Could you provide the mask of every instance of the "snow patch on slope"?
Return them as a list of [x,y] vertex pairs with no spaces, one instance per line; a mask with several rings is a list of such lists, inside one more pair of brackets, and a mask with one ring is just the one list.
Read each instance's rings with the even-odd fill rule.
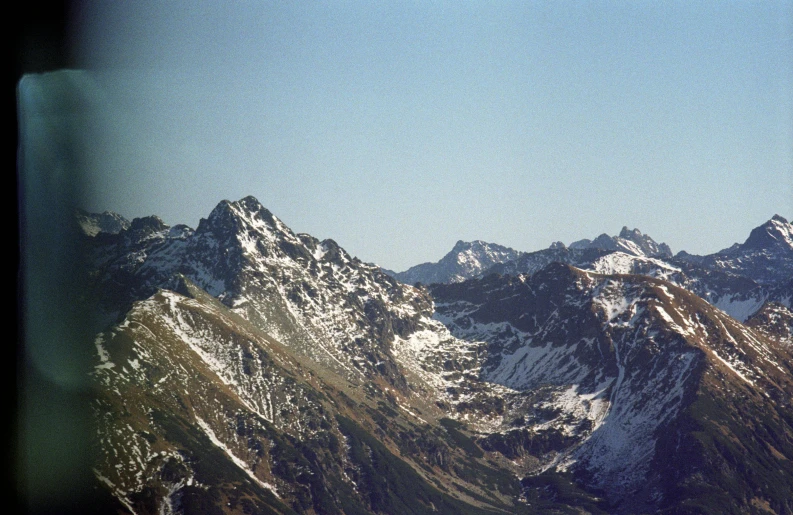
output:
[[220,441],[207,423],[196,415],[196,421],[203,431],[213,444],[224,452],[236,466],[242,470],[258,485],[271,491],[276,497],[280,498],[275,487],[269,483],[260,480],[248,466],[245,462],[236,456],[224,443]]

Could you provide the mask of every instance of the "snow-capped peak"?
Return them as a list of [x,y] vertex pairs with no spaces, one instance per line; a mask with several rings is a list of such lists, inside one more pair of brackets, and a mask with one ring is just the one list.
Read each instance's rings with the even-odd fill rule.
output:
[[788,249],[793,250],[793,225],[780,215],[775,214],[772,218],[762,225],[753,229],[743,246],[756,249],[769,248],[780,246]]
[[467,242],[459,240],[450,251],[438,263],[425,263],[412,267],[406,271],[394,274],[394,277],[403,282],[409,284],[420,282],[427,284],[459,282],[476,276],[480,273],[496,264],[506,262],[516,258],[522,254],[518,251],[499,245],[478,240]]
[[631,230],[625,225],[618,236],[610,236],[604,233],[599,236],[594,240],[583,239],[570,244],[570,249],[577,249],[596,248],[606,250],[615,250],[638,256],[667,258],[672,256],[671,249],[664,243],[656,243],[649,235],[643,234],[640,230],[635,228]]

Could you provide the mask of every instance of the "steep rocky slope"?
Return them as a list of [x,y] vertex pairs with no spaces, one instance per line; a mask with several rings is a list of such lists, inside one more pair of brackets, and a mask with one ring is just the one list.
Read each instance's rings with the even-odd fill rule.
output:
[[103,235],[91,242],[93,287],[106,310],[122,314],[134,300],[148,297],[161,288],[173,288],[176,274],[182,274],[259,328],[352,381],[361,381],[373,374],[383,377],[397,387],[405,385],[400,372],[394,368],[388,345],[394,335],[411,331],[419,317],[430,309],[430,301],[421,290],[399,283],[376,268],[350,256],[332,240],[319,241],[305,234],[296,235],[251,196],[236,202],[222,201],[195,231],[185,226],[168,227],[156,217],[134,220],[130,228],[116,235]]
[[789,347],[793,347],[793,310],[786,306],[773,302],[768,302],[759,310],[746,321],[746,325],[755,329],[769,338],[773,339]]
[[[529,277],[490,277],[457,285],[436,285],[431,289],[437,303],[437,317],[461,340],[488,342],[477,347],[479,381],[502,385],[531,397],[531,406],[494,402],[499,416],[482,445],[511,455],[537,457],[534,472],[548,468],[573,471],[585,484],[605,491],[615,510],[630,513],[701,506],[737,513],[751,511],[754,504],[771,506],[776,512],[791,512],[791,488],[780,479],[793,477],[790,459],[793,454],[793,421],[789,410],[793,384],[793,362],[789,348],[742,325],[689,292],[663,281],[635,275],[599,275],[556,263]],[[759,417],[745,422],[743,412]],[[679,456],[680,446],[685,444],[686,458]],[[544,448],[538,441],[555,443]]]
[[[418,414],[397,392],[374,383],[352,386],[313,362],[298,356],[182,277],[177,291],[163,290],[133,306],[123,322],[100,334],[95,343],[98,355],[95,375],[98,391],[95,407],[101,456],[95,474],[133,513],[492,513],[513,511],[519,486],[513,476],[482,459],[483,453],[471,442],[472,452],[459,449],[436,419],[438,411]],[[449,463],[465,464],[469,472],[463,477]]]
[[[222,201],[197,228],[169,227],[156,217],[137,219],[118,232],[84,232],[89,280],[85,294],[97,304],[95,415],[98,427],[96,476],[131,513],[631,513],[665,511],[672,513],[792,513],[793,435],[790,401],[793,391],[788,283],[760,284],[747,278],[739,290],[733,273],[600,249],[555,249],[511,261],[533,269],[426,288],[403,284],[346,253],[335,242],[293,232],[250,196],[237,202]],[[674,283],[727,295],[765,294],[746,325]]]
[[427,324],[434,325],[431,301],[426,291],[400,283],[349,255],[331,240],[321,242],[306,235],[295,235],[251,197],[237,202],[223,202],[194,230],[183,226],[171,228],[155,217],[134,220],[126,231],[88,237],[90,288],[105,315],[116,319],[96,337],[96,404],[101,460],[96,469],[97,477],[134,513],[174,512],[353,513],[484,513],[524,511],[514,464],[498,455],[486,455],[434,400],[434,386],[423,381],[394,356],[394,342],[406,338]]

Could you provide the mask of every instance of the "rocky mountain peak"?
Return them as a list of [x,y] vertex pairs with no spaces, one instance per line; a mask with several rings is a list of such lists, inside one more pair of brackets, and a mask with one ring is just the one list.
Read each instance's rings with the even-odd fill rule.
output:
[[618,236],[610,236],[604,233],[593,240],[584,239],[571,243],[570,248],[575,249],[579,249],[596,248],[605,250],[620,251],[636,256],[657,257],[667,258],[673,255],[669,246],[664,243],[657,243],[648,235],[642,233],[638,228],[630,229],[624,225]]
[[266,221],[272,221],[274,215],[268,210],[253,196],[247,196],[237,201],[221,200],[213,210],[208,217],[210,220],[214,218],[222,218],[225,216],[248,217],[259,217]]
[[[552,248],[528,254],[480,241],[461,242],[428,272],[456,283],[417,288],[402,284],[346,253],[334,240],[293,233],[251,196],[235,202],[222,201],[194,232],[184,225],[170,228],[155,216],[136,220],[124,234],[152,234],[132,241],[123,235],[86,239],[92,251],[91,274],[109,309],[124,316],[96,337],[97,433],[102,445],[96,476],[133,513],[184,512],[200,512],[430,513],[522,513],[528,500],[538,513],[566,511],[566,499],[547,489],[547,478],[573,492],[577,508],[592,513],[671,512],[701,498],[681,496],[682,485],[706,486],[741,512],[750,512],[744,491],[776,513],[789,513],[793,451],[787,441],[766,436],[790,434],[791,355],[790,285],[784,286],[746,326],[673,282],[685,279],[682,269],[640,253],[652,240],[636,229],[598,238],[620,250]],[[425,504],[382,506],[371,499],[411,503],[425,480],[411,472],[420,468],[435,485],[460,485],[477,496],[445,497],[425,489]],[[510,274],[483,273],[482,264],[515,255],[520,267]],[[785,235],[785,222],[772,218],[767,234]],[[578,501],[590,491],[598,494],[587,507]],[[705,512],[721,512],[721,505],[703,504]],[[743,295],[736,300],[748,306],[756,301]],[[710,276],[701,272],[692,280],[702,283]],[[715,443],[703,447],[701,434]],[[749,257],[784,254],[756,252]]]
[[462,240],[458,240],[455,244],[451,251],[452,253],[457,252],[461,252],[467,250],[472,247],[473,243],[474,242],[466,242]]
[[789,223],[785,218],[775,214],[771,219],[762,225],[753,229],[744,244],[744,247],[755,249],[765,249],[780,246],[787,249],[793,250],[793,224]]
[[511,250],[496,244],[490,243],[480,240],[466,241],[458,240],[452,250],[443,258],[447,258],[464,253],[479,253],[477,254],[492,252],[497,252],[505,250]]
[[263,210],[267,211],[261,203],[252,195],[249,195],[245,197],[234,203],[238,206],[243,207],[251,212],[257,212]]
[[158,232],[169,228],[160,217],[153,215],[150,216],[133,219],[128,230],[135,232]]
[[117,213],[110,211],[105,211],[100,214],[87,212],[81,209],[76,209],[76,219],[83,233],[89,236],[94,236],[100,233],[116,234],[130,227],[130,222],[125,218]]
[[777,214],[763,224],[753,229],[743,244],[736,243],[715,253],[703,256],[699,256],[681,252],[674,258],[679,261],[712,270],[745,277],[764,285],[768,285],[789,280],[793,275],[793,225],[784,218]]
[[124,239],[130,243],[137,242],[141,242],[152,238],[156,239],[164,237],[169,228],[162,219],[157,216],[152,215],[133,219],[128,228],[123,230],[119,233]]
[[194,233],[194,230],[190,227],[184,224],[178,224],[169,228],[168,235],[169,238],[180,239],[186,239]]
[[338,244],[334,239],[326,239],[321,242],[322,258],[325,261],[336,263],[342,265],[351,261],[349,254],[341,247]]
[[235,202],[231,203],[233,207],[242,212],[247,213],[253,217],[264,221],[270,225],[279,229],[284,229],[285,227],[275,215],[261,204],[254,196],[248,196]]
[[288,228],[253,196],[249,196],[234,202],[226,200],[221,201],[212,211],[207,219],[201,219],[197,231],[199,233],[211,232],[221,241],[227,240],[230,236],[253,231],[269,241],[285,238],[293,241],[296,237]]
[[480,273],[496,264],[506,262],[521,256],[520,252],[510,248],[480,240],[476,240],[469,242],[458,240],[450,252],[436,263],[425,263],[412,267],[406,271],[394,274],[395,278],[405,283],[412,284],[419,282],[426,284],[459,282],[476,276]]
[[216,205],[207,218],[202,218],[199,222],[197,230],[200,232],[207,231],[209,228],[221,226],[228,224],[233,220],[233,213],[231,207],[231,203],[227,200],[223,200]]
[[622,238],[634,241],[639,240],[640,242],[643,236],[644,236],[640,230],[636,228],[630,230],[627,226],[623,226],[623,227],[619,235],[620,238]]
[[595,238],[592,242],[592,247],[600,248],[606,250],[617,250],[616,237],[612,237],[604,233]]

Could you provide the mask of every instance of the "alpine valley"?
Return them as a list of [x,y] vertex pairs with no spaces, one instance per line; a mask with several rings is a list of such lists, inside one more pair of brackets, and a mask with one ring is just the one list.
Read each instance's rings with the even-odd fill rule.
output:
[[86,255],[84,301],[91,304],[95,327],[93,376],[97,482],[109,493],[108,512],[143,514],[196,513],[420,514],[647,513],[684,514],[793,514],[793,225],[779,215],[753,230],[745,242],[707,256],[676,253],[635,229],[529,253],[479,241],[458,243],[444,259],[395,274],[351,256],[335,242],[293,232],[251,196],[235,202],[223,201],[195,228],[167,225],[154,215],[129,221],[113,213],[76,215]]

